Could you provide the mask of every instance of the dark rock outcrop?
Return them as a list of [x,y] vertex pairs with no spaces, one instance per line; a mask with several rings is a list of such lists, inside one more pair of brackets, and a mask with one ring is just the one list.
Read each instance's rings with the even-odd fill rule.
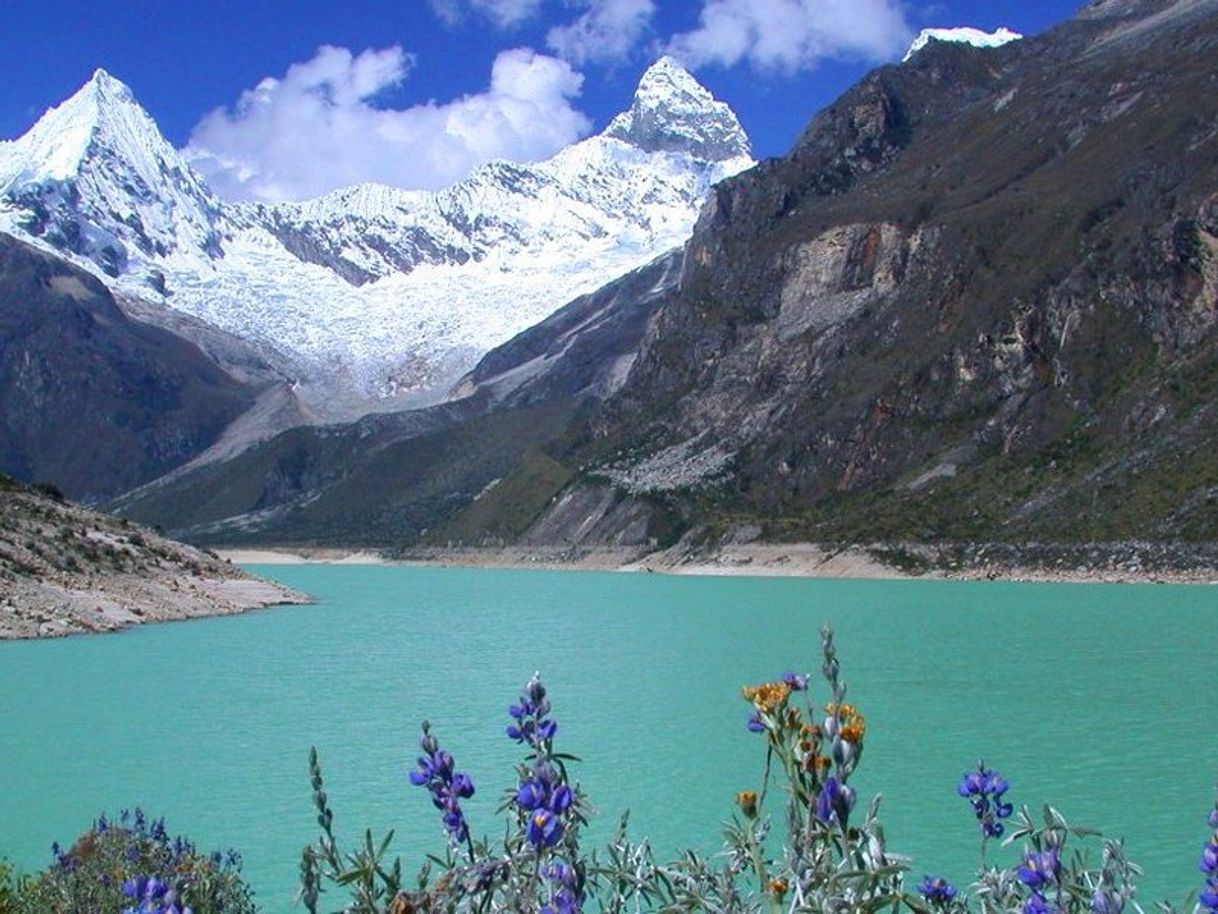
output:
[[183,463],[213,443],[230,423],[253,403],[254,391],[221,370],[192,344],[164,330],[126,317],[103,284],[85,271],[5,235],[0,235],[0,470],[18,478],[53,483],[77,499],[94,500],[112,496],[161,475]]

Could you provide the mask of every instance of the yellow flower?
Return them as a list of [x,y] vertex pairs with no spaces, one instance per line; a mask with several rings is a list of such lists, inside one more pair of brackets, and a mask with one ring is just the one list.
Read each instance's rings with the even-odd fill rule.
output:
[[770,682],[755,686],[746,686],[742,688],[742,694],[745,699],[750,702],[759,710],[765,713],[771,713],[788,698],[791,690],[785,682]]

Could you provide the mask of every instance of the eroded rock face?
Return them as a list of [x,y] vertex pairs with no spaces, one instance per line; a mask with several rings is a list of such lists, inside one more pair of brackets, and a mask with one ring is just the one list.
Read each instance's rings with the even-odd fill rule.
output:
[[[704,209],[690,244],[679,295],[656,314],[623,391],[605,407],[600,477],[637,497],[654,497],[693,520],[724,510],[770,518],[801,517],[802,530],[885,529],[927,535],[949,523],[956,529],[1147,532],[1195,536],[1218,530],[1218,521],[1204,505],[1218,475],[1203,442],[1218,426],[1209,406],[1218,340],[1218,263],[1214,187],[1218,185],[1218,3],[1102,3],[1048,35],[992,50],[932,43],[907,64],[876,71],[815,119],[790,155],[720,184]],[[926,510],[936,496],[954,515]]]

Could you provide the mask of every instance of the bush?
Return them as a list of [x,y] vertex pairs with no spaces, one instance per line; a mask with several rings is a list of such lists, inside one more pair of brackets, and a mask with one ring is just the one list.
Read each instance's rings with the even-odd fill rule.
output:
[[17,884],[11,866],[4,860],[0,859],[0,914],[17,914]]
[[24,881],[16,893],[15,914],[248,914],[254,912],[251,890],[240,877],[241,859],[235,851],[201,854],[187,838],[170,836],[162,820],[150,820],[137,808],[132,815],[124,811],[115,824],[103,816],[67,851],[54,844],[55,862],[46,870]]
[[[474,783],[456,767],[426,721],[422,726],[421,755],[410,781],[427,790],[448,835],[446,852],[424,864],[407,885],[400,860],[386,858],[393,832],[377,842],[368,830],[351,853],[340,849],[315,749],[309,758],[320,837],[302,851],[300,895],[308,911],[317,914],[327,887],[347,896],[340,910],[360,914],[438,914],[442,912],[510,912],[514,914],[578,914],[585,909],[617,914],[628,911],[864,914],[883,910],[919,914],[1120,914],[1128,906],[1137,911],[1135,882],[1141,871],[1125,857],[1122,844],[1070,824],[1050,805],[1035,819],[1026,806],[1015,810],[1006,779],[983,763],[964,775],[958,789],[975,818],[981,860],[975,883],[965,891],[932,874],[906,882],[912,861],[886,848],[877,798],[860,810],[850,781],[862,759],[867,727],[860,711],[847,703],[831,629],[822,631],[823,712],[814,709],[810,676],[792,673],[742,691],[753,710],[747,724],[765,749],[760,789],[737,794],[735,814],[725,828],[725,851],[712,861],[690,851],[674,863],[657,863],[647,842],[632,842],[623,816],[615,837],[600,854],[585,855],[579,840],[589,806],[581,791],[570,783],[567,767],[575,758],[554,748],[558,728],[545,687],[534,676],[511,709],[507,733],[525,752],[514,783],[502,796],[508,823],[501,843],[473,837],[460,802],[474,794]],[[1218,914],[1218,804],[1207,819],[1212,833],[1199,862],[1204,879],[1197,914]],[[1021,843],[1024,855],[1018,867],[1000,868],[986,864],[987,843],[1005,837],[1005,843]],[[781,838],[766,805],[781,802]]]

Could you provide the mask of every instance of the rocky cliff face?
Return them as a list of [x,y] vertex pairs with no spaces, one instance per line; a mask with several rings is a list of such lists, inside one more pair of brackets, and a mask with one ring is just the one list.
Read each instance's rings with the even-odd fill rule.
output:
[[[1218,303],[1218,240],[1214,218],[1218,172],[1218,3],[1183,3],[1097,4],[1050,34],[989,51],[934,42],[903,65],[880,69],[815,118],[791,155],[720,185],[707,203],[689,246],[679,294],[656,314],[626,385],[591,426],[609,457],[591,457],[583,471],[628,497],[659,502],[676,530],[730,515],[766,518],[767,535],[821,538],[943,537],[1205,538],[1215,531],[1218,466],[1204,442],[1218,429],[1212,407]],[[598,531],[583,511],[580,529],[611,540],[620,530],[609,514]],[[548,530],[572,529],[549,516]]]

